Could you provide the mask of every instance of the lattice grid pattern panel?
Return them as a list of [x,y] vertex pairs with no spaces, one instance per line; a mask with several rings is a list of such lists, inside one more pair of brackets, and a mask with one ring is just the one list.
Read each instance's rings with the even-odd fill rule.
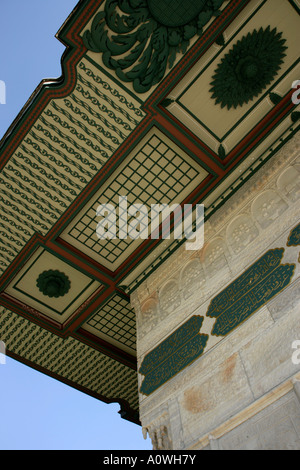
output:
[[[101,204],[110,204],[117,209],[119,204],[119,196],[126,195],[129,205],[141,203],[146,206],[150,215],[151,204],[171,204],[185,189],[189,185],[193,183],[203,169],[199,167],[199,171],[174,150],[162,141],[160,137],[153,135],[142,148],[127,164],[124,170],[115,177],[113,182],[98,198],[82,217],[78,223],[67,234],[113,264],[132,242],[132,238],[118,239],[118,229],[114,239],[99,240],[96,235],[96,228],[99,221],[96,217],[97,207]],[[119,220],[122,220],[122,213],[119,213]],[[128,218],[128,226],[132,219]]]
[[136,339],[135,335],[136,327],[135,315],[133,310],[127,300],[118,295],[115,295],[87,322],[87,324],[102,333],[108,336],[134,350],[136,349]]

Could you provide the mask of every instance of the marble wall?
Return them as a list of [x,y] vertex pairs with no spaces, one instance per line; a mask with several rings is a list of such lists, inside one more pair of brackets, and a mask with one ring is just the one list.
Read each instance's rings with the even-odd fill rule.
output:
[[[196,360],[169,379],[149,395],[140,393],[140,417],[144,432],[150,435],[154,448],[186,449],[277,448],[300,448],[299,417],[299,405],[293,381],[300,370],[300,366],[292,362],[292,342],[300,338],[300,271],[299,246],[288,246],[287,241],[292,229],[300,223],[300,138],[296,135],[226,202],[205,224],[205,244],[201,251],[187,251],[183,245],[141,285],[132,293],[131,302],[136,311],[138,368],[142,365],[144,358],[195,314],[203,317],[200,333],[209,336],[203,352]],[[248,319],[224,336],[217,336],[211,333],[216,320],[206,315],[212,300],[238,278],[266,252],[279,248],[284,248],[282,264],[294,264],[293,276],[288,286],[251,315]],[[145,377],[139,374],[139,387]],[[263,437],[265,428],[270,430],[270,434]]]

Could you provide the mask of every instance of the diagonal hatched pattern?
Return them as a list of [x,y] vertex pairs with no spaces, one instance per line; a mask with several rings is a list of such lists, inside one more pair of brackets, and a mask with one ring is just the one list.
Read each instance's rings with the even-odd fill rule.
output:
[[113,400],[124,399],[134,410],[138,410],[137,375],[135,371],[117,362],[93,348],[81,343],[72,337],[63,339],[35,324],[2,307],[0,307],[0,337],[5,343],[8,350],[54,374],[63,380],[66,379],[93,392]]

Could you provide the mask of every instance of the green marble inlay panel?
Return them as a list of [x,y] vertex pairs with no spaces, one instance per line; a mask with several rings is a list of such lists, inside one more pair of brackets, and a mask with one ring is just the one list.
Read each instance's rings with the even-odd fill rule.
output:
[[285,288],[290,282],[295,270],[295,264],[280,265],[284,252],[284,248],[268,251],[242,275],[212,300],[207,312],[207,316],[217,318],[211,333],[217,336],[225,336]]
[[148,395],[150,394],[199,357],[203,352],[208,339],[208,335],[199,333],[203,322],[203,317],[199,316],[193,316],[173,333],[157,347],[146,356],[139,370],[141,374],[146,375],[139,392]]
[[291,232],[288,239],[287,246],[299,246],[300,244],[300,224],[298,224]]

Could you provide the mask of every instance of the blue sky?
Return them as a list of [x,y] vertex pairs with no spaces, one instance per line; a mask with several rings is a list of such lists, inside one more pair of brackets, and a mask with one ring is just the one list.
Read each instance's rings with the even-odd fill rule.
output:
[[[0,364],[0,408],[1,412],[0,439],[0,450],[29,450],[71,450],[75,449],[86,450],[127,450],[152,449],[150,438],[144,441],[140,427],[122,419],[118,413],[120,408],[118,404],[105,404],[24,365],[8,357],[5,364]],[[78,0],[0,0],[0,79],[6,83],[6,104],[0,104],[0,140],[6,131],[43,78],[56,78],[61,76],[61,58],[65,47],[55,38],[55,34],[76,5]]]

